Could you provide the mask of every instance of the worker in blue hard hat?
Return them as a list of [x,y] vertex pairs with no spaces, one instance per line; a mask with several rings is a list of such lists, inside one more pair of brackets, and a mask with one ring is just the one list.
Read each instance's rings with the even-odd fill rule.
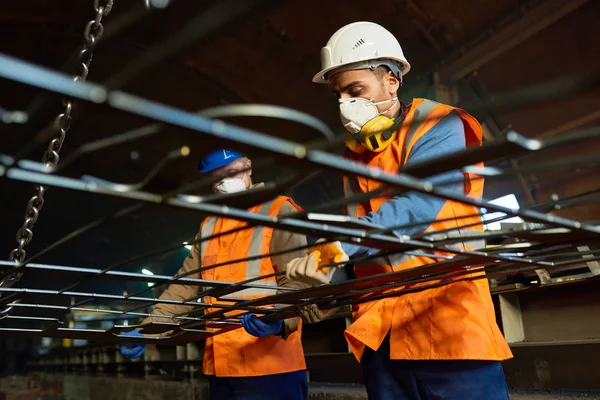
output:
[[[222,149],[209,153],[198,165],[200,172],[223,178],[214,184],[213,188],[216,192],[224,194],[240,192],[246,190],[252,186],[251,173],[251,160],[241,153],[231,150]],[[237,175],[235,171],[240,171]]]
[[[299,316],[271,323],[264,322],[252,314],[243,315],[241,321],[245,329],[238,329],[206,339],[203,364],[203,373],[208,376],[212,399],[248,399],[283,400],[306,399],[308,390],[305,360],[301,340],[301,320],[311,323],[326,318],[331,312],[324,312],[313,305],[302,308]],[[262,226],[238,230],[248,224],[236,220],[212,216],[203,221],[197,238],[217,237],[195,244],[177,275],[228,282],[240,282],[282,271],[291,260],[304,254],[306,250],[298,250],[283,254],[279,253],[287,249],[300,248],[307,245],[305,236]],[[241,153],[232,150],[222,149],[208,154],[198,165],[200,172],[220,179],[213,186],[213,191],[220,193],[232,193],[244,191],[260,185],[252,185],[252,161]],[[307,284],[293,281],[281,276],[262,279],[252,283],[259,284],[264,288],[250,288],[216,299],[204,295],[202,302],[212,304],[232,304],[227,298],[254,299],[276,294],[278,287],[307,288]],[[280,196],[270,202],[252,207],[248,211],[275,217],[293,213],[301,210],[290,197]],[[201,287],[175,284],[168,287],[159,298],[166,299],[183,300],[192,298],[200,293]],[[191,307],[180,305],[159,303],[152,314],[172,316],[190,311]],[[134,358],[140,357],[145,350],[142,344],[126,344],[121,346],[122,355]],[[279,254],[254,260],[226,264],[232,260],[246,259],[266,253]],[[151,316],[143,322],[169,322],[168,318]],[[204,267],[223,263],[228,265],[190,273]],[[140,336],[141,332],[133,331],[128,334]],[[219,308],[209,308],[207,313]]]

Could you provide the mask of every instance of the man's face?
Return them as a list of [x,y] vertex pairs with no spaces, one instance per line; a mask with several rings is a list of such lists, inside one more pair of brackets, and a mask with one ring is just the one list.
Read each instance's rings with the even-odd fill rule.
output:
[[[247,189],[251,187],[251,177],[252,173],[251,166],[251,160],[245,157],[243,157],[225,166],[210,172],[209,175],[214,177],[221,178],[228,178],[226,179],[238,178],[243,179]],[[218,182],[216,182],[212,188],[215,193],[217,193],[216,186]]]
[[[333,94],[338,98],[345,98],[360,97],[378,102],[388,100],[395,98],[399,85],[398,79],[390,72],[379,74],[367,69],[354,70],[339,72],[334,74],[329,78],[332,88]],[[380,113],[390,108],[390,103],[385,103],[376,105]],[[388,110],[392,115],[398,109]],[[386,113],[385,115],[389,117],[393,116]]]

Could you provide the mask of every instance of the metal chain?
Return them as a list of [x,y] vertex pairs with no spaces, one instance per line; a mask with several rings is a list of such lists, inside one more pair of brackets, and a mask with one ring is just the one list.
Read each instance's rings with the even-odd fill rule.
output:
[[[74,81],[86,81],[93,55],[92,47],[96,41],[100,39],[105,29],[101,20],[111,12],[114,0],[94,0],[93,6],[96,13],[95,18],[87,23],[84,30],[84,42],[78,57],[79,62]],[[34,195],[28,202],[25,213],[25,219],[23,224],[16,234],[17,247],[10,252],[9,259],[19,264],[25,260],[26,255],[25,246],[30,243],[33,237],[33,228],[38,219],[39,215],[44,203],[45,186],[36,185]],[[49,167],[55,167],[59,161],[59,153],[62,147],[66,134],[69,130],[72,122],[72,113],[74,102],[69,99],[63,99],[65,110],[54,119],[53,128],[58,135],[50,143],[43,155],[42,162]],[[21,273],[16,273],[8,276],[0,282],[0,287],[10,287],[21,278]]]

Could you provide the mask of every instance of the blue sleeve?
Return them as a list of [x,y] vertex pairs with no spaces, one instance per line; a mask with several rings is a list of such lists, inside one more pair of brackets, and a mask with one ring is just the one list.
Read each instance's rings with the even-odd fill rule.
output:
[[[377,212],[371,212],[359,219],[375,224],[385,226],[398,226],[433,220],[436,218],[446,200],[424,194],[413,192],[407,192],[394,197],[382,204]],[[452,112],[441,120],[415,143],[407,161],[407,165],[433,159],[449,153],[453,153],[465,149],[466,145],[463,122],[456,113]],[[371,255],[376,253],[380,250],[349,243],[342,243],[343,250],[350,256],[357,255]],[[463,177],[461,171],[455,170],[425,179],[433,184],[451,181],[460,181]],[[397,235],[411,235],[425,230],[427,226],[420,225],[393,231]],[[444,189],[453,191],[462,192],[463,188],[463,183],[455,183],[450,185],[444,185]]]

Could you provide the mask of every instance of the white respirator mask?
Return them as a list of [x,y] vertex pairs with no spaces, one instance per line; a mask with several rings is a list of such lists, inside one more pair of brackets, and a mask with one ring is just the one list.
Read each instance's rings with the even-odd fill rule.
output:
[[246,184],[244,180],[246,176],[247,172],[245,172],[243,178],[227,178],[223,179],[216,184],[215,188],[219,193],[224,194],[228,194],[241,192],[247,190]]
[[[368,99],[359,97],[355,98],[351,98],[339,99],[340,118],[343,125],[347,131],[353,134],[359,133],[365,124],[369,121],[377,117],[386,113],[395,107],[398,103],[398,97],[378,102],[374,102]],[[388,103],[389,102],[394,102],[386,111],[379,112],[377,105]]]

